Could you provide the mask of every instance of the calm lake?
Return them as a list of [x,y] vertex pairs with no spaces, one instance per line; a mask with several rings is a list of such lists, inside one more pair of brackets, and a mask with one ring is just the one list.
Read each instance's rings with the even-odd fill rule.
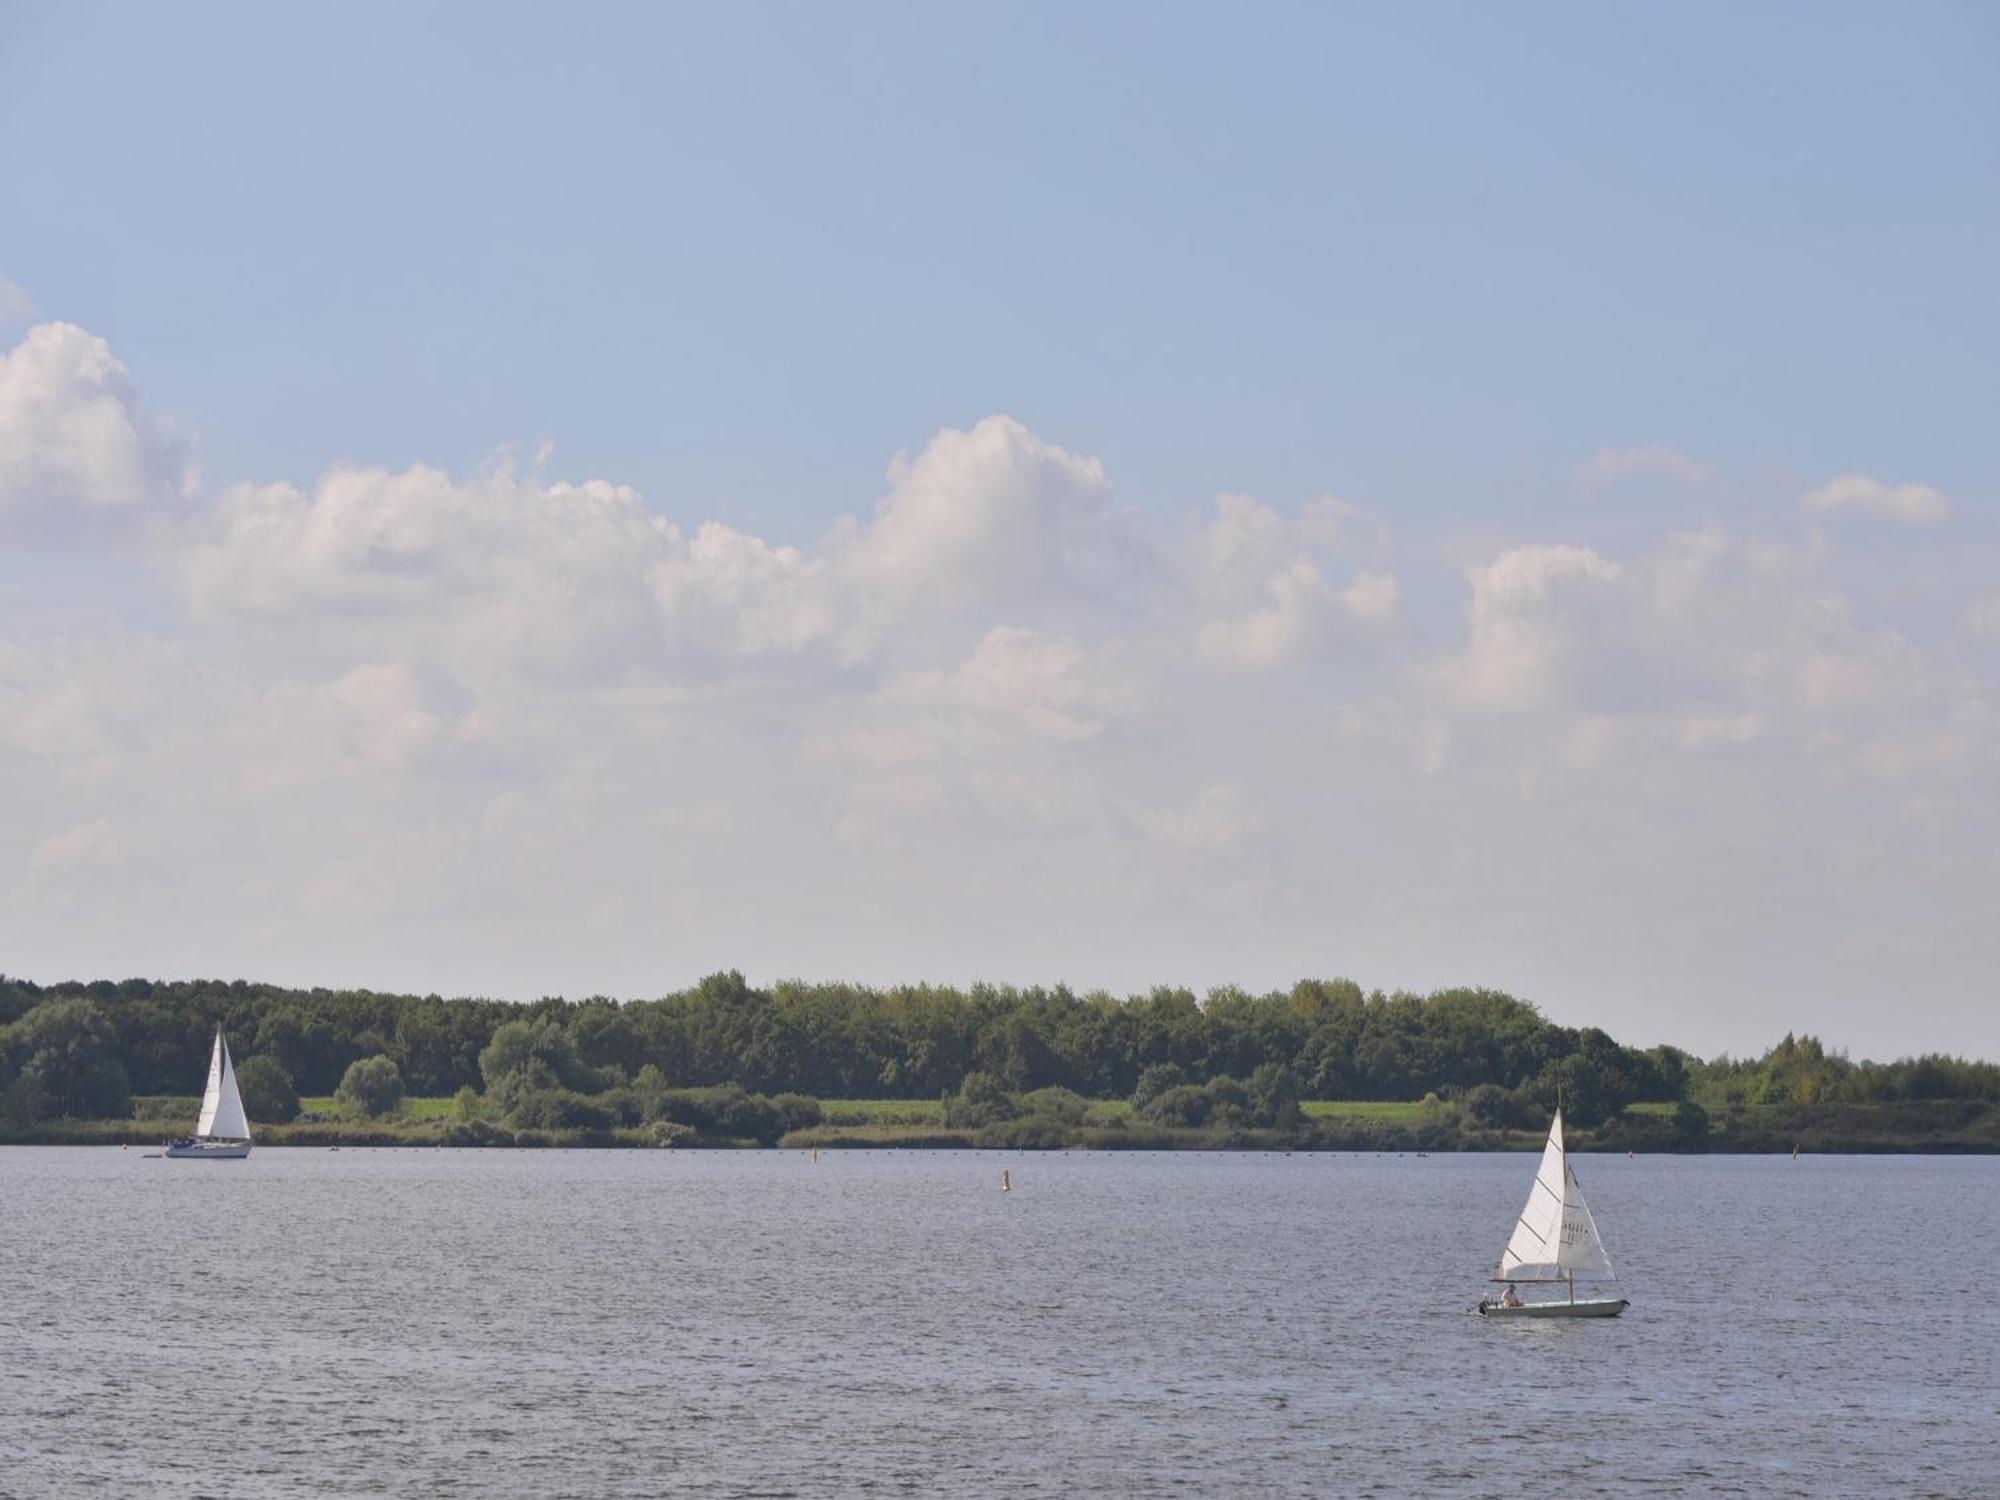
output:
[[2000,1489],[2000,1159],[1574,1158],[1633,1308],[1615,1322],[1493,1324],[1470,1314],[1530,1185],[1535,1157],[908,1153],[524,1152],[260,1149],[245,1163],[168,1162],[117,1149],[0,1149],[0,1495],[105,1496],[1196,1495],[1993,1494]]

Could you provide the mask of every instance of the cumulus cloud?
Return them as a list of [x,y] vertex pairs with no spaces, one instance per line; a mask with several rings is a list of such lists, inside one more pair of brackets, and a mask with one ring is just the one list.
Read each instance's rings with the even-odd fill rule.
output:
[[1157,560],[1130,516],[1113,506],[1110,484],[1098,460],[1079,457],[1038,438],[1014,419],[994,415],[964,431],[945,429],[914,457],[899,454],[889,469],[890,488],[866,523],[850,519],[838,529],[830,549],[834,566],[856,592],[855,639],[870,642],[895,611],[958,609],[973,604],[1061,599],[1110,602],[1128,596],[1157,573]]
[[1976,637],[1987,639],[2000,639],[2000,592],[1976,600],[1966,607],[1963,618],[1966,630]]
[[1140,823],[1148,835],[1161,842],[1188,851],[1217,853],[1236,848],[1260,835],[1264,823],[1247,791],[1232,783],[1216,783],[1202,789],[1185,806],[1154,809],[1141,814]]
[[910,673],[894,682],[883,693],[883,701],[964,711],[1050,739],[1083,741],[1097,737],[1128,695],[1127,684],[1095,672],[1085,650],[1072,640],[1016,627],[998,626],[987,632],[969,657],[951,670]]
[[307,684],[288,682],[273,685],[262,694],[244,775],[246,789],[259,794],[292,789],[323,778],[404,772],[441,738],[442,718],[432,710],[413,671],[401,662],[361,663],[331,682]]
[[123,863],[127,852],[108,820],[100,817],[51,834],[39,841],[33,853],[33,863],[37,870],[67,872],[114,868]]
[[1705,483],[1709,473],[1707,467],[1685,454],[1664,445],[1651,444],[1632,448],[1600,447],[1590,460],[1577,466],[1578,478],[1589,486],[1601,485],[1629,474],[1647,472],[1658,473],[1688,486]]
[[0,527],[18,538],[59,541],[80,533],[101,530],[107,516],[136,513],[160,502],[181,499],[192,493],[194,478],[186,447],[140,416],[136,392],[127,370],[102,339],[67,323],[49,323],[32,328],[18,347],[0,356]]
[[1931,486],[1915,483],[1888,484],[1857,472],[1839,476],[1804,496],[1799,505],[1802,512],[1808,515],[1851,512],[1902,524],[1917,525],[1934,524],[1948,519],[1952,512],[1945,496]]
[[5,276],[0,276],[0,325],[23,322],[35,314],[32,300],[22,287]]
[[501,467],[463,481],[422,465],[403,471],[335,469],[308,494],[285,484],[229,490],[194,529],[179,558],[192,606],[200,618],[298,620],[317,634],[331,632],[366,652],[410,646],[466,669],[556,670],[591,661],[615,665],[659,646],[664,628],[653,570],[689,557],[692,550],[675,526],[650,514],[634,490],[605,482],[551,483]]
[[1344,588],[1337,588],[1326,579],[1321,560],[1355,550],[1380,553],[1386,541],[1379,523],[1355,507],[1328,497],[1290,518],[1247,495],[1222,494],[1196,545],[1195,595],[1204,618],[1196,628],[1196,654],[1207,665],[1230,670],[1268,671],[1302,659],[1333,640],[1344,626],[1375,627],[1390,622],[1398,610],[1399,588],[1392,572],[1361,572]]
[[868,521],[842,520],[817,555],[707,521],[689,535],[627,487],[604,482],[554,483],[504,464],[462,481],[431,468],[334,470],[308,494],[288,485],[242,486],[225,493],[193,533],[180,561],[194,608],[202,617],[338,617],[351,632],[370,635],[370,619],[419,620],[452,635],[454,657],[570,666],[583,658],[626,666],[637,660],[732,660],[794,654],[822,645],[859,660],[908,621],[955,616],[1000,601],[1015,609],[1042,599],[1110,601],[1125,596],[1155,572],[1154,553],[1114,506],[1100,465],[1039,440],[1011,419],[995,416],[965,431],[947,429],[891,466],[889,491]]
[[1561,680],[1580,655],[1603,640],[1593,613],[1624,576],[1620,565],[1585,547],[1537,544],[1508,549],[1489,563],[1467,569],[1471,595],[1465,609],[1469,639],[1452,672],[1458,694],[1469,705],[1488,710],[1520,710],[1542,705],[1560,690]]

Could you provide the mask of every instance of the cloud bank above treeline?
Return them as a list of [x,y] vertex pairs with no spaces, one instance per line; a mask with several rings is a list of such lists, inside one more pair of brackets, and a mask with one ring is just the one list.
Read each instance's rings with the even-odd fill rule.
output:
[[1712,464],[1656,443],[1582,458],[1575,481],[1612,505],[1622,484],[1666,486],[1673,516],[1614,553],[1517,518],[1484,544],[1440,537],[1346,493],[1287,503],[1226,493],[1179,517],[1127,503],[1101,462],[999,413],[931,434],[809,546],[778,543],[604,478],[558,478],[555,455],[501,453],[475,472],[334,465],[311,484],[203,485],[191,441],[153,411],[107,341],[68,323],[40,323],[0,360],[0,639],[0,888],[14,973],[258,972],[296,982],[419,984],[447,991],[656,993],[725,963],[762,975],[1067,981],[1129,990],[1163,979],[1267,985],[1334,969],[1509,987],[1567,1021],[1707,1048],[1746,1047],[1802,1025],[1873,1051],[2000,1049],[1990,983],[2000,591],[1988,552],[1933,545],[1967,525],[1968,503],[1908,475],[1826,474],[1747,524],[1717,498]]

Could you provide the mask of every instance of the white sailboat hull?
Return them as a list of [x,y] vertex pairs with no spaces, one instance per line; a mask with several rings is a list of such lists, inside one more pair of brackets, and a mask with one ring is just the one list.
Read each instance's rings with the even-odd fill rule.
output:
[[1491,1317],[1530,1318],[1602,1318],[1619,1316],[1629,1305],[1629,1300],[1621,1298],[1570,1301],[1526,1302],[1519,1306],[1510,1306],[1494,1301],[1482,1301],[1477,1309],[1480,1314]]
[[174,1159],[234,1160],[248,1158],[252,1145],[251,1141],[195,1140],[172,1143],[165,1148],[164,1156]]

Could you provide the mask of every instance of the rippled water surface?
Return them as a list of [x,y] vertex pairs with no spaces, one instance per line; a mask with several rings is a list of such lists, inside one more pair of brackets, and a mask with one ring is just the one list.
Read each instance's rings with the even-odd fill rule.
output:
[[700,1153],[258,1150],[247,1163],[168,1162],[128,1149],[0,1149],[0,1495],[196,1496],[797,1494],[1132,1495],[1733,1493],[1990,1495],[2000,1491],[1999,1160],[1579,1158],[1578,1167],[1634,1307],[1616,1322],[1496,1325],[1469,1314],[1531,1180],[1534,1158],[930,1153]]

